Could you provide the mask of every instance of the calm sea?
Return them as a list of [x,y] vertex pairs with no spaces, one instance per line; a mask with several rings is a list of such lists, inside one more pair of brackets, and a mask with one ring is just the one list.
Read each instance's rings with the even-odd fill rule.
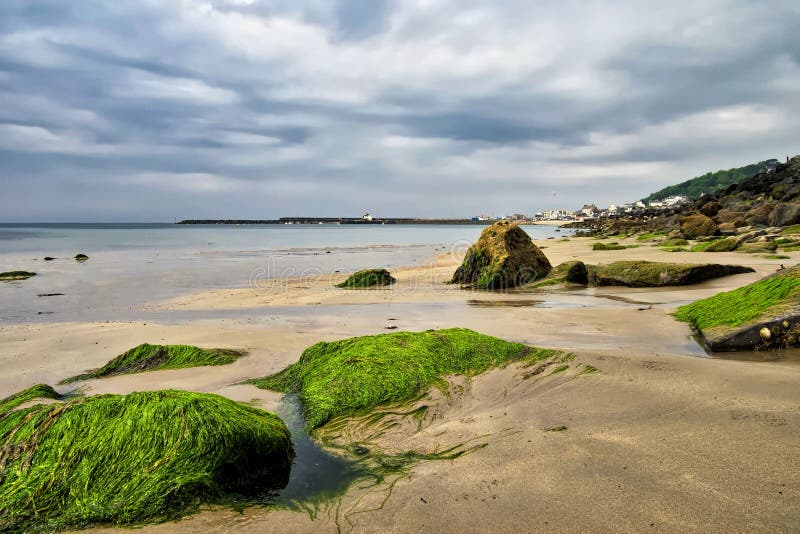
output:
[[[161,224],[0,224],[0,271],[23,270],[37,272],[37,276],[22,282],[0,282],[0,322],[54,321],[120,319],[146,304],[185,294],[211,289],[245,287],[255,278],[294,277],[305,274],[345,272],[374,267],[394,268],[426,262],[438,253],[461,252],[478,237],[484,227],[469,225],[187,225]],[[569,231],[547,226],[524,226],[534,240],[569,235]],[[90,260],[81,264],[72,259],[78,253],[88,254]],[[64,293],[50,298],[37,296],[46,293]],[[57,259],[44,262],[46,256]]]

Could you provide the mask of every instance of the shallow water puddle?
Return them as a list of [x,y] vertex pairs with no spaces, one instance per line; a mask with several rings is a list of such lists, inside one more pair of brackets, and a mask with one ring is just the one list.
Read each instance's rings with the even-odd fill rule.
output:
[[526,299],[504,300],[483,300],[471,299],[466,301],[469,306],[482,307],[548,307],[546,301],[542,300]]
[[345,458],[330,453],[321,448],[305,431],[305,423],[297,394],[285,395],[274,411],[286,424],[290,432],[295,454],[288,483],[278,494],[274,501],[284,505],[307,507],[328,500],[344,493],[352,483],[364,476],[364,470]]

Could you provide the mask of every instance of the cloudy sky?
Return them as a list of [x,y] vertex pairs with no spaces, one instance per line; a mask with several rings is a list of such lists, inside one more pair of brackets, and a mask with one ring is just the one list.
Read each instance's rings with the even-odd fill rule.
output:
[[303,215],[464,216],[482,213],[500,214],[637,199],[657,189],[704,172],[800,152],[800,4],[795,0],[557,1],[393,0],[2,0],[0,12],[0,221],[171,221],[175,218],[264,218]]

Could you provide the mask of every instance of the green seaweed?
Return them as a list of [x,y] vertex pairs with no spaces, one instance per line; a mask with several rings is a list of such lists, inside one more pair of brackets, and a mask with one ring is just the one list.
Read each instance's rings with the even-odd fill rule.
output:
[[754,283],[731,291],[720,293],[709,298],[697,301],[691,304],[681,306],[673,315],[679,320],[690,323],[694,327],[701,330],[717,326],[723,326],[736,327],[760,316],[773,307],[778,305],[787,300],[800,294],[800,278],[793,276],[785,276],[777,275],[765,278]]
[[779,254],[768,254],[763,256],[766,259],[776,260],[781,259],[790,259],[790,256]]
[[800,234],[800,225],[795,225],[787,227],[786,227],[781,230],[781,234],[785,235],[792,234]]
[[370,287],[391,285],[395,283],[396,279],[385,269],[367,269],[355,273],[350,276],[343,282],[337,285],[336,287],[348,289],[366,288]]
[[636,237],[636,241],[653,241],[661,238],[667,235],[667,233],[663,231],[653,231],[655,232],[645,233],[640,235]]
[[7,272],[0,272],[0,281],[5,281],[24,280],[37,275],[33,272],[23,271],[9,271]]
[[246,353],[242,351],[229,349],[204,349],[188,345],[153,345],[145,343],[131,349],[107,363],[101,368],[68,378],[60,382],[62,384],[91,379],[157,370],[186,368],[190,367],[223,365],[230,364]]
[[50,399],[59,400],[63,397],[50,386],[46,384],[38,384],[29,388],[10,396],[0,400],[0,416],[6,412],[15,408],[33,399]]
[[293,454],[288,429],[275,415],[215,395],[180,391],[156,391],[116,395],[91,396],[49,405],[38,405],[7,413],[0,417],[0,510],[0,530],[7,532],[32,532],[83,528],[99,524],[130,525],[171,520],[198,510],[201,504],[240,505],[269,499],[275,490],[286,484]]
[[512,343],[466,329],[449,329],[416,333],[404,332],[361,337],[332,342],[317,343],[304,351],[298,362],[278,373],[267,377],[247,381],[261,388],[291,393],[298,393],[309,431],[319,427],[335,417],[353,415],[366,412],[382,404],[404,401],[415,398],[433,386],[446,387],[443,376],[457,374],[471,376],[514,361],[529,363],[558,354],[560,351],[533,348],[517,343]]

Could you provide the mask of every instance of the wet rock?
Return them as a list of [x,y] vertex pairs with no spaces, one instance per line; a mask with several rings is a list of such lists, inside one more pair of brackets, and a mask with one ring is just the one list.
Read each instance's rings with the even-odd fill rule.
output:
[[89,259],[89,258],[86,254],[80,253],[79,253],[73,258],[77,261],[85,261]]
[[695,239],[699,237],[710,236],[715,234],[717,230],[717,226],[712,219],[705,215],[700,214],[696,214],[681,218],[680,223],[680,229],[685,238],[690,239]]
[[37,275],[33,272],[21,271],[10,271],[8,272],[0,272],[0,281],[6,281],[25,280]]
[[501,289],[513,287],[547,276],[552,269],[550,262],[541,250],[532,241],[530,237],[518,224],[507,221],[500,221],[484,229],[478,241],[469,248],[463,261],[454,274],[451,282],[478,288],[491,289]]
[[621,261],[605,265],[600,265],[589,269],[589,284],[596,286],[660,287],[665,286],[677,286],[694,284],[710,279],[742,273],[753,272],[752,268],[743,266],[712,264],[689,264],[640,261]]
[[675,314],[678,319],[688,322],[696,332],[701,343],[710,351],[745,351],[775,349],[800,346],[800,266],[794,266],[764,278],[752,284],[680,307]]

